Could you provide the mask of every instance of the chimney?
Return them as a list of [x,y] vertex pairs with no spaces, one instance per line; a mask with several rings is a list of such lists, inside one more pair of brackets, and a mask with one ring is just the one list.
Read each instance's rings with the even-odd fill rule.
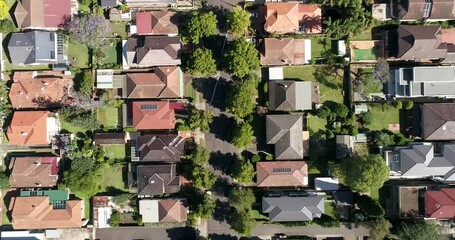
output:
[[25,93],[23,91],[19,91],[19,94],[22,95]]
[[33,163],[37,166],[41,165],[41,162],[37,161],[36,161]]
[[22,136],[26,136],[28,134],[25,132],[21,132],[21,133]]
[[45,91],[45,87],[41,87],[42,92],[44,89]]

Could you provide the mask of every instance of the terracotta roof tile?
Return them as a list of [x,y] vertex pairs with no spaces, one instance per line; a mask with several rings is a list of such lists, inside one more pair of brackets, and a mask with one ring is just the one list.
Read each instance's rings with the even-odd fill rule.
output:
[[319,5],[311,4],[300,4],[297,2],[281,2],[279,3],[268,3],[265,5],[266,11],[266,22],[264,26],[265,30],[272,33],[274,32],[283,34],[288,33],[300,32],[300,25],[304,24],[306,33],[322,33],[321,20],[321,16],[322,12]]
[[187,219],[187,207],[186,209],[184,202],[181,200],[171,199],[167,199],[165,200],[159,200],[159,221],[162,222],[185,222]]
[[[138,130],[158,130],[175,129],[175,116],[174,109],[171,109],[169,102],[161,101],[150,101],[146,102],[132,102],[133,122],[133,127]],[[148,110],[148,106],[150,106]]]
[[159,35],[178,35],[177,16],[176,12],[166,11],[152,11],[150,12],[140,12],[136,13],[137,34],[144,35],[144,34]]
[[47,137],[47,117],[51,115],[51,113],[47,111],[17,111],[13,113],[13,117],[9,127],[8,126],[7,135],[11,144],[28,144],[30,145],[49,144]]
[[180,92],[181,79],[182,75],[181,71],[179,67],[156,67],[154,73],[135,73],[127,74],[127,97],[132,99],[151,98],[179,98],[183,96]]
[[64,23],[66,18],[71,16],[71,0],[22,0],[18,2],[18,3],[14,13],[15,17],[17,23],[20,28],[58,28]]
[[256,163],[257,181],[257,187],[295,187],[304,186],[308,185],[308,173],[307,166],[306,162],[302,161],[275,161],[271,162],[260,162]]
[[278,65],[301,64],[305,64],[305,39],[282,38],[284,39],[270,38],[264,38],[260,43],[260,60],[262,65]]
[[455,218],[455,189],[442,189],[439,191],[426,191],[425,201],[426,217],[431,218],[444,219]]
[[47,187],[52,187],[56,186],[58,178],[57,172],[58,158],[56,157],[13,157],[10,162],[10,166],[9,167],[11,171],[10,180],[11,187],[16,188],[22,188]]

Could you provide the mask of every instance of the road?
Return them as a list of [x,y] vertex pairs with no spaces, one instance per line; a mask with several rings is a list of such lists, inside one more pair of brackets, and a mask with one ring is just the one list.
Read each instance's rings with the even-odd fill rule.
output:
[[188,227],[182,228],[157,228],[135,227],[122,227],[120,228],[111,228],[97,229],[96,238],[100,240],[130,240],[134,239],[151,240],[164,240],[168,239],[175,240],[189,240],[196,239],[196,231],[192,228]]

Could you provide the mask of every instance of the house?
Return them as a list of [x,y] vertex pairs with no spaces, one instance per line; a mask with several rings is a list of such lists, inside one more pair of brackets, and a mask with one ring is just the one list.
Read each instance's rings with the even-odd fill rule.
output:
[[166,101],[135,101],[131,103],[132,127],[137,130],[169,130],[175,128],[175,112],[173,107],[172,109],[171,103]]
[[127,143],[128,137],[126,133],[94,133],[94,138],[93,136],[94,144],[97,145],[124,145]]
[[339,183],[338,178],[330,177],[318,177],[314,179],[314,186],[315,190],[320,191],[335,191],[339,189]]
[[180,199],[152,199],[154,200],[147,199],[139,200],[139,213],[142,217],[142,221],[145,223],[166,223],[181,223],[187,221],[187,214],[188,210],[185,201]]
[[61,106],[64,102],[64,98],[68,97],[73,82],[71,75],[55,71],[43,71],[45,72],[29,71],[19,72],[15,71],[13,77],[13,82],[10,88],[9,96],[12,106],[17,109],[24,108],[45,108]]
[[279,197],[262,197],[262,212],[268,214],[270,221],[279,222],[307,221],[311,221],[315,218],[320,218],[325,211],[324,206],[324,198],[321,196],[306,196],[298,197],[284,196]]
[[315,104],[319,104],[319,84],[306,81],[289,81],[269,81],[269,110],[288,111],[311,110]]
[[445,21],[455,19],[455,1],[439,0],[426,1],[424,0],[402,0],[400,1],[393,1],[381,4],[376,4],[376,8],[380,7],[385,10],[380,12],[382,13],[377,13],[377,19],[381,20],[398,19],[401,21]]
[[267,144],[275,144],[275,159],[279,160],[288,159],[303,159],[304,154],[303,145],[303,115],[298,115],[285,114],[281,115],[266,115],[266,140]]
[[13,54],[9,54],[11,61],[13,65],[22,65],[59,64],[66,64],[67,57],[65,56],[63,42],[64,44],[64,37],[61,33],[40,31],[28,31],[30,32],[12,33],[12,34],[8,44],[8,49],[9,53],[15,53]]
[[183,74],[180,68],[175,66],[167,66],[165,67],[156,67],[153,73],[130,73],[126,74],[126,80],[122,89],[124,98],[133,99],[160,99],[183,98]]
[[57,186],[59,164],[60,158],[55,156],[47,157],[34,157],[31,156],[27,157],[12,157],[10,161],[9,167],[10,171],[10,184],[12,188],[51,188]]
[[433,178],[442,181],[455,181],[455,144],[444,144],[437,148],[432,143],[415,143],[406,147],[397,147],[384,151],[383,156],[390,170],[390,179],[404,178],[406,179],[427,178]]
[[311,57],[311,39],[305,39],[283,38],[280,39],[276,38],[265,38],[260,40],[259,41],[260,61],[261,65],[266,65],[270,66],[277,65],[300,65],[310,63]]
[[136,12],[136,23],[137,29],[136,34],[141,35],[163,35],[174,36],[178,35],[178,17],[176,12],[168,11],[152,11],[148,12]]
[[73,14],[77,14],[77,6],[78,4],[76,0],[19,0],[13,14],[19,29],[39,29],[54,30],[61,29],[69,21],[70,21]]
[[425,194],[425,215],[427,218],[440,219],[451,219],[455,218],[455,189],[451,188],[444,188],[438,191],[427,191]]
[[7,130],[7,134],[10,144],[27,145],[46,145],[50,144],[53,137],[59,133],[60,129],[60,124],[54,113],[46,111],[15,111],[12,118],[11,122]]
[[128,39],[124,45],[124,68],[137,67],[170,66],[181,65],[180,50],[181,52],[181,42],[179,37],[159,36],[137,36],[128,38]]
[[14,229],[57,229],[70,228],[80,228],[82,225],[82,220],[84,217],[84,200],[70,200],[69,192],[64,190],[34,191],[25,191],[20,191],[20,196],[12,197],[9,206],[12,218],[12,225]]
[[420,136],[424,140],[428,141],[447,140],[455,140],[455,103],[424,103],[426,104],[421,104],[414,107],[413,116],[413,122],[412,133],[416,136]]
[[100,0],[100,3],[101,7],[106,8],[113,8],[117,6],[118,4],[117,0]]
[[114,197],[112,196],[94,196],[92,201],[93,207],[93,223],[95,228],[106,228],[110,227],[109,223],[109,219],[110,219],[113,212]]
[[391,77],[387,84],[387,95],[397,98],[429,97],[446,98],[455,98],[455,67],[451,66],[411,66],[407,67],[403,67],[391,69]]
[[387,30],[383,33],[383,39],[386,51],[385,57],[389,60],[405,61],[424,62],[442,62],[449,63],[453,62],[455,51],[453,48],[448,48],[447,43],[442,41],[442,34],[440,26],[432,25],[399,25],[398,28]]
[[257,184],[258,187],[304,187],[308,185],[308,167],[305,161],[270,161],[266,162],[256,162]]
[[266,32],[273,33],[284,34],[293,33],[297,33],[318,34],[322,32],[322,17],[321,19],[322,12],[319,4],[302,4],[298,2],[277,2],[273,3],[265,3],[265,12],[266,12],[264,28]]
[[172,7],[176,7],[179,2],[183,2],[185,1],[171,0],[125,0],[123,1],[125,5],[131,8],[159,8]]
[[140,198],[149,197],[157,195],[169,194],[178,192],[180,190],[181,182],[181,178],[176,173],[176,164],[168,164],[166,165],[137,165],[137,193]]
[[355,137],[348,135],[337,135],[336,138],[336,157],[337,159],[341,159],[352,155],[354,147]]
[[184,149],[185,139],[175,134],[164,135],[163,133],[158,135],[151,135],[139,136],[136,140],[135,149],[131,152],[136,155],[132,156],[132,161],[149,162],[180,162],[180,156],[184,153]]

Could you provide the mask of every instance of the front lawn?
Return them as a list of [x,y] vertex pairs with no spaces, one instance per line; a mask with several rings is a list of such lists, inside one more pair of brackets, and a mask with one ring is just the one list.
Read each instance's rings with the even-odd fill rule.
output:
[[71,42],[73,41],[68,41],[67,51],[68,59],[72,67],[81,69],[88,68],[90,63],[90,55],[88,47],[82,44],[78,44]]
[[121,116],[122,112],[120,108],[110,107],[104,107],[106,108],[101,108],[97,110],[97,117],[100,124],[103,125],[103,128],[108,129],[116,129],[121,125],[122,119],[121,121],[122,117]]
[[318,82],[320,83],[320,89],[321,103],[328,101],[332,101],[340,103],[343,103],[342,86],[342,78],[337,76],[329,75],[331,76],[326,76],[323,82],[317,80],[316,76],[321,73],[321,67],[317,66],[294,66],[292,67],[284,67],[284,78],[292,80],[300,80]]
[[115,165],[107,167],[103,169],[103,174],[102,189],[107,192],[116,192],[121,191],[126,192],[125,184],[123,180],[123,165],[121,164],[115,164]]
[[250,210],[249,211],[250,215],[253,219],[260,220],[269,220],[269,218],[265,215],[264,215],[260,212],[258,210],[252,209]]
[[319,118],[319,117],[315,115],[309,114],[308,117],[308,125],[309,129],[313,132],[316,132],[320,130],[326,130],[327,120],[325,119]]
[[392,107],[394,106],[384,105],[378,105],[374,106],[369,106],[368,108],[369,112],[373,115],[371,124],[367,124],[364,126],[370,130],[378,130],[389,129],[389,124],[399,124],[399,109]]
[[332,195],[328,195],[324,196],[324,209],[325,215],[331,216],[332,218],[336,218],[335,206],[334,199]]
[[102,147],[104,148],[106,157],[110,158],[111,159],[125,159],[126,157],[126,145],[120,144],[119,145],[115,144],[116,145],[106,145]]

